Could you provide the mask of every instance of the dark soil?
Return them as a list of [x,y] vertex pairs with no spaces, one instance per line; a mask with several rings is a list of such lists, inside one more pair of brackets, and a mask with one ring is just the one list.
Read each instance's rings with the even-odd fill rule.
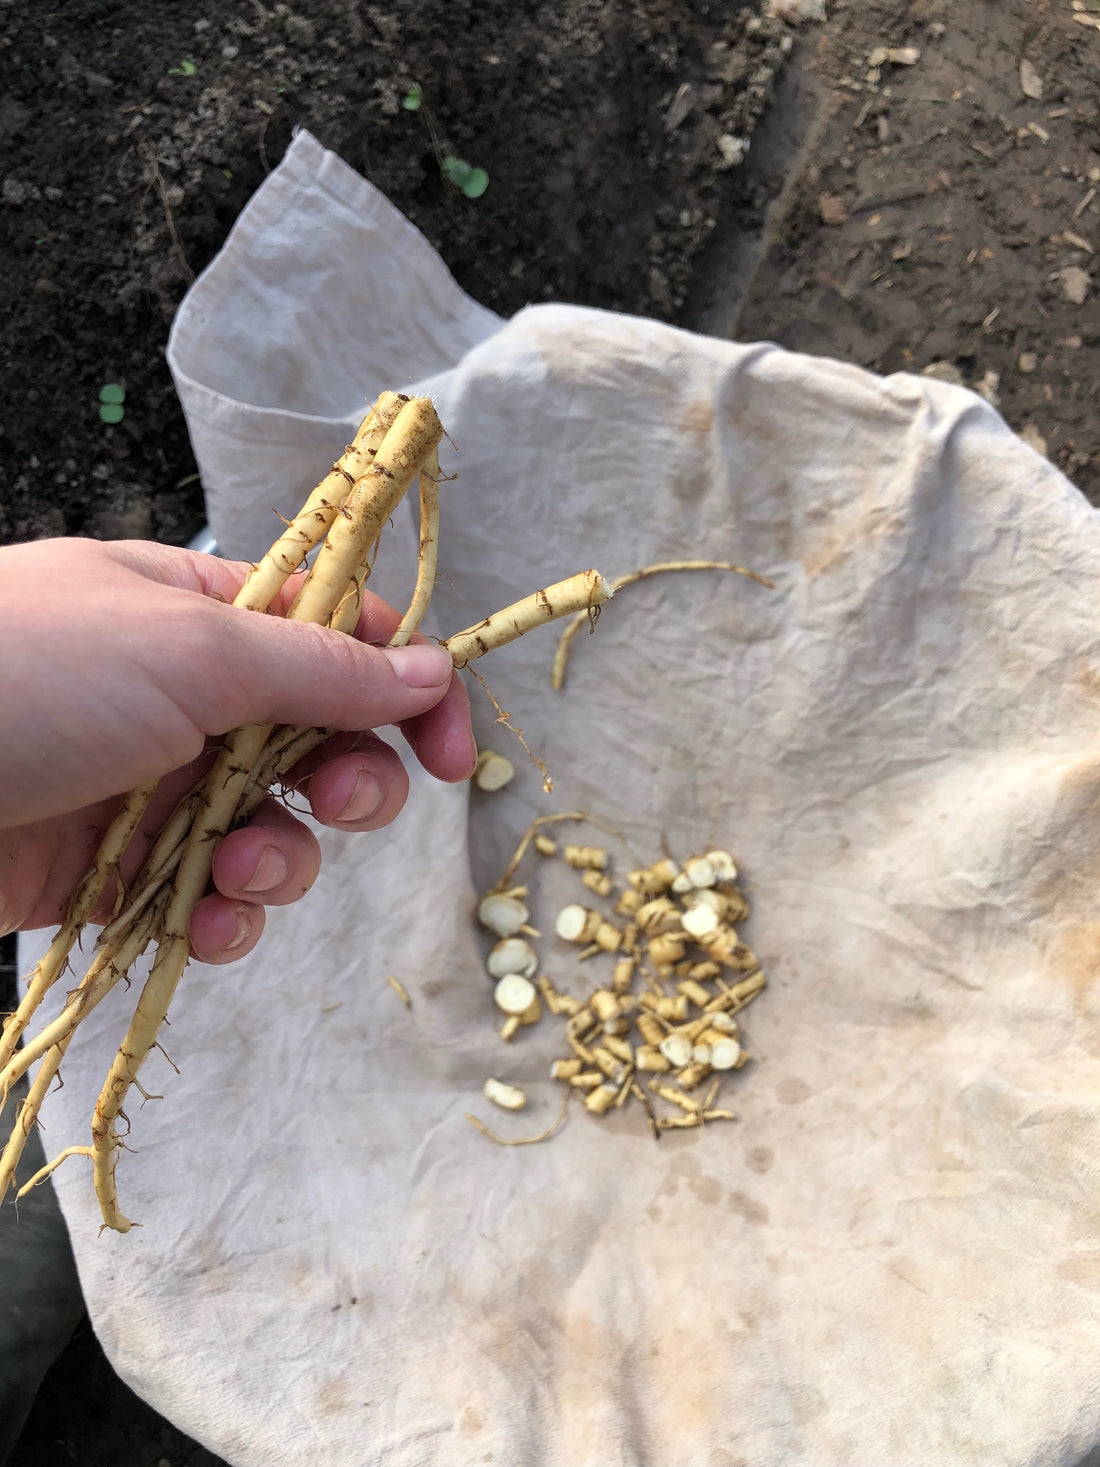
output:
[[[735,169],[724,169],[718,138],[750,134],[791,41],[781,23],[753,21],[749,5],[677,0],[625,4],[596,0],[406,0],[377,6],[344,0],[268,5],[252,0],[143,7],[120,0],[76,0],[18,8],[0,0],[7,91],[0,105],[0,137],[7,146],[0,209],[2,365],[7,400],[0,447],[4,486],[0,542],[67,533],[186,542],[202,524],[202,496],[163,353],[168,324],[188,284],[216,253],[238,213],[301,124],[371,178],[440,249],[463,287],[505,315],[532,301],[556,298],[673,319],[682,305],[700,244],[745,198]],[[490,187],[481,198],[467,199],[445,178],[439,163],[450,154],[487,169]],[[116,429],[98,422],[98,393],[106,382],[125,386],[127,416]],[[401,105],[415,83],[424,100],[416,113]]]
[[[728,330],[741,337],[771,336],[794,349],[855,360],[880,372],[931,370],[987,395],[1013,427],[1053,460],[1093,501],[1100,504],[1100,252],[1100,140],[1100,30],[1082,24],[1061,0],[866,0],[836,8],[811,64],[825,99],[769,225],[766,251]],[[868,64],[877,46],[918,51],[915,65]],[[1027,97],[1021,85],[1030,64],[1042,97]]]
[[[6,409],[0,417],[0,543],[65,533],[187,542],[204,522],[201,489],[163,354],[169,322],[187,286],[217,252],[236,216],[301,124],[368,176],[424,232],[471,295],[503,314],[549,297],[657,317],[718,335],[766,339],[884,371],[931,369],[989,394],[1008,420],[1100,501],[1100,31],[1075,19],[1069,0],[829,0],[826,26],[759,19],[760,3],[689,0],[299,0],[294,6],[250,0],[142,6],[118,0],[0,0],[0,322]],[[85,1323],[45,1381],[11,1466],[212,1467],[219,1460],[160,1420],[113,1376]],[[444,179],[439,160],[450,153],[488,170],[486,194],[469,200]],[[99,422],[98,392],[107,382],[126,387],[125,419],[115,428]],[[915,48],[915,62],[871,61],[874,47]],[[746,164],[726,167],[730,139],[753,137]],[[1028,98],[1021,86],[1021,60],[1032,65],[1043,95]],[[401,105],[415,83],[422,89],[419,112]]]

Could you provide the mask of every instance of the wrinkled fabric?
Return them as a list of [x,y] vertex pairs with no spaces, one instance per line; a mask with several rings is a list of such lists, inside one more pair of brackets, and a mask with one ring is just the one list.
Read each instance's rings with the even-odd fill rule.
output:
[[[912,1467],[1070,1467],[1100,1440],[1100,514],[968,391],[585,309],[538,305],[503,323],[465,298],[421,236],[345,165],[300,133],[180,310],[170,350],[220,545],[254,559],[338,452],[365,399],[384,387],[430,389],[446,427],[440,569],[429,629],[444,635],[551,581],[594,564],[610,577],[661,559],[715,557],[753,567],[777,588],[718,573],[658,576],[624,590],[573,648],[564,692],[549,690],[553,628],[492,655],[482,671],[556,782],[552,796],[473,685],[479,737],[516,760],[517,780],[491,797],[414,774],[408,806],[391,830],[353,838],[323,831],[324,868],[308,899],[270,914],[263,944],[231,968],[190,967],[162,1038],[179,1074],[155,1053],[141,1079],[165,1098],[139,1108],[117,1172],[122,1206],[143,1228],[102,1237],[88,1168],[75,1159],[55,1175],[93,1322],[115,1367],[142,1397],[235,1467],[458,1467],[487,1462],[534,1467]],[[745,930],[770,980],[743,1020],[752,1062],[724,1086],[738,1121],[652,1139],[638,1106],[598,1120],[578,1108],[546,1144],[502,1150],[468,1125],[466,1111],[513,1137],[542,1131],[561,1105],[547,1066],[564,1048],[554,1019],[500,1043],[473,907],[534,815],[584,809],[622,832],[637,860],[727,846],[741,863],[755,910]],[[128,1010],[118,991],[83,1024],[43,1116],[52,1147],[81,1139]],[[415,517],[409,511],[384,538],[374,586],[403,605],[415,577]],[[540,927],[577,891],[558,866],[527,861]],[[531,1100],[522,1116],[493,1115],[479,1093],[488,1074],[524,1086]],[[583,982],[562,943],[542,939],[543,964],[567,988]],[[392,973],[413,997],[406,1011],[385,979]]]

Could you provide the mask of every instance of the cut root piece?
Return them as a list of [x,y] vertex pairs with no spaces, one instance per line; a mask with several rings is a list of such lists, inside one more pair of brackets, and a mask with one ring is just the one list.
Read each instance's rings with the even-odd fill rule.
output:
[[[560,990],[546,971],[534,982],[514,974],[501,978],[493,997],[507,1017],[500,1036],[508,1041],[540,1017],[541,1006],[561,1022],[571,1057],[554,1060],[550,1076],[569,1090],[579,1090],[587,1113],[601,1118],[637,1099],[655,1138],[668,1129],[701,1126],[734,1116],[713,1106],[728,1073],[742,1068],[748,1059],[735,1013],[760,992],[765,982],[750,951],[732,934],[733,945],[755,969],[733,986],[723,983],[724,964],[706,956],[708,937],[730,903],[747,917],[749,903],[731,880],[737,869],[729,853],[715,850],[679,863],[667,857],[649,866],[638,865],[617,879],[606,847],[567,843],[560,853],[580,884],[630,919],[620,928],[587,898],[561,907],[554,922],[554,937],[578,949],[577,963],[594,956],[599,978],[583,998]],[[510,886],[523,855],[550,820],[582,818],[569,813],[537,819],[528,829],[498,884],[482,899],[481,918],[523,898],[519,912],[507,913],[512,924],[528,911],[529,887]],[[674,1107],[680,1115],[658,1114],[657,1103]],[[545,854],[558,855],[558,842],[551,841]],[[510,940],[503,940],[493,952],[508,950]]]
[[505,1015],[516,1020],[517,1026],[526,1026],[536,1023],[541,1015],[541,1006],[536,989],[527,977],[514,973],[505,975],[498,981],[494,990],[494,1003]]
[[491,1077],[484,1082],[483,1091],[485,1097],[498,1106],[504,1109],[515,1111],[521,1110],[526,1106],[527,1100],[526,1094],[520,1089]]
[[[776,589],[775,584],[766,578],[744,567],[729,562],[705,560],[681,560],[653,564],[623,575],[611,582],[609,594],[614,594],[626,586],[655,575],[669,572],[721,570],[743,575],[771,589]],[[551,687],[558,692],[564,687],[565,669],[571,642],[586,620],[585,616],[577,615],[565,628],[561,634],[555,656],[551,677]]]
[[515,776],[515,766],[504,756],[491,750],[484,750],[479,752],[473,778],[474,785],[484,792],[494,792],[506,786]]

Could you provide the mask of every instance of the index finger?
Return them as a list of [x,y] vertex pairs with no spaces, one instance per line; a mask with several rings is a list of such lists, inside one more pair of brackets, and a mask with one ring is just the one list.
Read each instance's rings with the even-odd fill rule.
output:
[[[182,548],[141,541],[110,542],[105,547],[113,557],[137,572],[163,584],[190,591],[232,605],[253,568],[251,562],[231,560]],[[358,640],[385,647],[402,618],[388,603],[368,590],[364,590],[362,607],[355,635]],[[302,586],[303,567],[289,576],[268,607],[271,613],[284,617]]]

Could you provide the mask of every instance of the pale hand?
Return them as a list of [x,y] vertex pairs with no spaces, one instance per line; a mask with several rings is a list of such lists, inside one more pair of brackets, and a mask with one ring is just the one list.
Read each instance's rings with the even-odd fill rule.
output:
[[[407,798],[408,779],[397,752],[369,731],[396,723],[426,771],[446,782],[469,778],[476,758],[466,694],[444,650],[419,640],[408,648],[384,649],[400,616],[368,592],[355,639],[322,628],[231,607],[250,566],[144,542],[59,539],[0,549],[0,925],[8,932],[58,923],[125,791],[159,777],[162,782],[123,861],[122,879],[130,878],[167,815],[211,761],[220,736],[246,722],[301,724],[344,729],[291,772],[289,783],[304,794],[317,821],[345,831],[370,831],[391,823]],[[222,839],[213,861],[213,890],[194,907],[190,931],[193,955],[208,963],[230,962],[252,950],[264,929],[264,906],[289,904],[309,890],[321,866],[317,838],[284,805],[269,797],[245,826]],[[115,897],[112,881],[92,920],[104,921]],[[273,610],[284,611],[301,581],[294,576]]]

